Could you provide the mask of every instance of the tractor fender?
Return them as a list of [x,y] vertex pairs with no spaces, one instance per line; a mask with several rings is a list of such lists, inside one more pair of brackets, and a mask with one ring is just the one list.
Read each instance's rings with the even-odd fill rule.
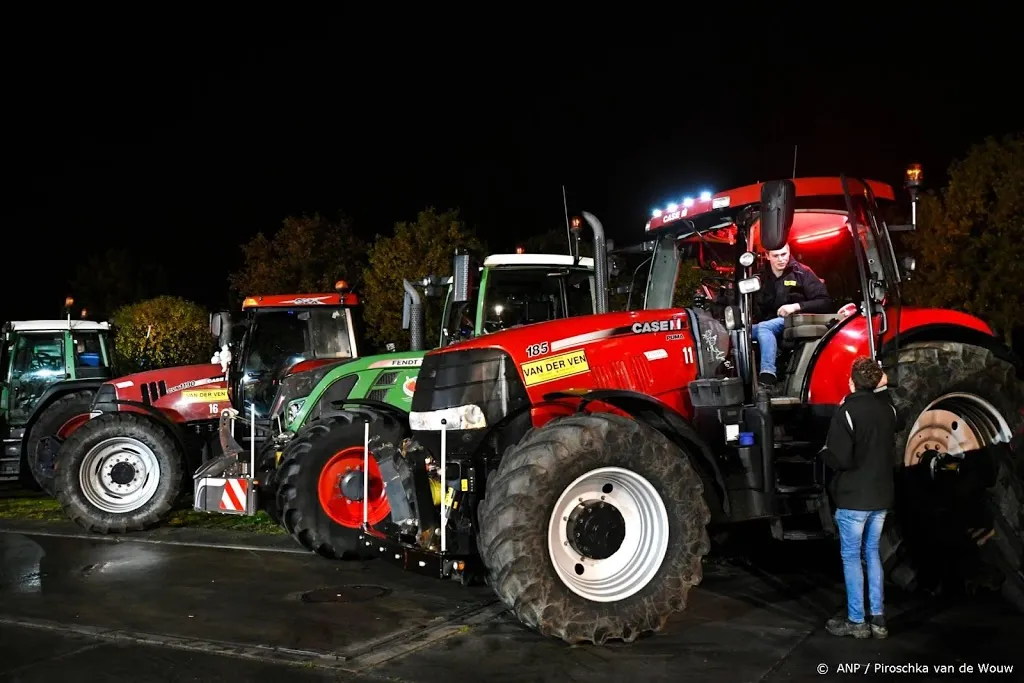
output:
[[63,381],[53,385],[44,391],[39,401],[33,410],[25,424],[25,435],[30,434],[32,428],[42,413],[55,401],[66,394],[81,390],[90,389],[98,390],[100,386],[109,380],[96,378],[91,379],[71,380]]
[[898,350],[910,344],[926,342],[951,342],[979,347],[989,351],[997,358],[1013,366],[1018,380],[1024,381],[1024,361],[1018,356],[997,337],[964,326],[945,323],[936,323],[917,326],[899,334],[899,349],[897,347],[895,338],[885,342],[879,351],[879,356],[883,357]]
[[723,511],[727,516],[730,512],[729,498],[723,475],[713,456],[711,449],[684,417],[667,405],[654,397],[634,391],[615,389],[601,389],[585,392],[554,392],[544,396],[545,401],[555,402],[564,399],[580,400],[578,411],[583,413],[588,403],[597,402],[608,404],[659,431],[672,441],[689,452],[698,453],[702,464],[714,475],[714,483],[718,489]]
[[161,424],[168,428],[179,447],[181,453],[186,454],[189,452],[187,441],[180,425],[169,419],[165,413],[159,409],[151,405],[135,401],[123,399],[114,399],[107,402],[107,403],[119,405],[125,405],[140,409]]

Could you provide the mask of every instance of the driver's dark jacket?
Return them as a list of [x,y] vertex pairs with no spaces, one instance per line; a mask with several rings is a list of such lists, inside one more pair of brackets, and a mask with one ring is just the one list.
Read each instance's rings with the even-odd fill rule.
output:
[[781,276],[777,278],[769,266],[760,274],[761,289],[757,296],[758,320],[764,321],[778,317],[778,309],[785,304],[800,303],[800,313],[822,314],[835,312],[834,305],[825,285],[810,268],[791,258]]
[[893,447],[897,426],[897,414],[886,389],[876,391],[858,390],[847,396],[837,408],[832,418],[825,445],[820,453],[826,465],[836,472],[828,486],[836,508],[865,511],[889,510],[893,505],[895,493]]

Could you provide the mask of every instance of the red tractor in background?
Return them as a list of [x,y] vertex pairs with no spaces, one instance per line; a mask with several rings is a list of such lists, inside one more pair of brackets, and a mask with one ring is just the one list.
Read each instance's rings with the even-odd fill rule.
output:
[[[210,364],[173,367],[132,374],[107,381],[96,392],[87,421],[70,433],[60,447],[55,464],[55,496],[69,518],[85,528],[100,533],[122,533],[152,526],[169,512],[183,490],[191,494],[191,487],[183,485],[200,464],[221,453],[217,429],[221,412],[230,406],[250,416],[255,409],[257,443],[270,434],[269,409],[280,380],[288,373],[359,357],[358,340],[364,339],[358,297],[340,280],[337,293],[294,294],[247,297],[242,304],[244,320],[233,327],[230,314],[224,310],[211,316],[211,331],[222,347]],[[230,349],[233,328],[244,330],[233,360]],[[251,433],[238,436],[247,444]]]
[[[1008,598],[1024,597],[1021,563],[1022,490],[1020,458],[1008,444],[1023,422],[1024,391],[1019,362],[981,319],[958,312],[901,305],[901,271],[876,202],[896,201],[890,185],[844,177],[823,177],[759,183],[701,198],[656,216],[646,227],[652,255],[642,310],[585,316],[510,329],[429,352],[423,361],[409,416],[410,438],[376,443],[370,455],[399,474],[370,488],[387,497],[393,514],[378,525],[363,524],[362,541],[368,551],[413,571],[466,581],[483,572],[498,595],[525,625],[568,642],[633,640],[643,632],[660,630],[671,614],[685,608],[689,588],[700,583],[710,524],[758,523],[782,541],[835,536],[828,472],[819,456],[832,415],[847,393],[852,360],[863,354],[880,360],[888,371],[888,392],[901,420],[892,460],[901,484],[897,508],[887,524],[885,557],[891,578],[905,584],[934,565],[926,554],[938,548],[977,560],[963,571],[985,570]],[[789,244],[828,282],[836,314],[787,316],[778,364],[783,389],[774,397],[757,383],[757,349],[751,338],[753,299],[761,284],[753,271],[757,252]],[[734,232],[732,301],[719,318],[703,308],[674,308],[681,241],[722,229]],[[969,496],[955,486],[986,460],[996,472]],[[967,529],[979,525],[990,529],[984,547],[976,546]],[[907,173],[915,202],[920,168]]]

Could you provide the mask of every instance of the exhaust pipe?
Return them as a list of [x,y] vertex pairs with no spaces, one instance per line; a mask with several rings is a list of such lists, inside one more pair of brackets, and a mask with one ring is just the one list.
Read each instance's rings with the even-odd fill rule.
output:
[[409,310],[410,350],[416,351],[420,351],[424,349],[425,338],[424,331],[424,316],[422,300],[415,288],[408,280],[403,280],[403,286],[410,305]]
[[594,215],[588,212],[583,212],[583,216],[591,228],[594,234],[594,258],[596,289],[595,298],[597,313],[607,313],[609,308],[608,297],[608,285],[609,277],[605,235],[602,224]]

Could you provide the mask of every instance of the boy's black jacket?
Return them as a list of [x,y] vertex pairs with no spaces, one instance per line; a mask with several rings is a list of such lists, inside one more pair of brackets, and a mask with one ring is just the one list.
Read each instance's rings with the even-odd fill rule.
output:
[[877,392],[859,390],[847,396],[834,413],[822,455],[826,464],[836,472],[829,487],[837,508],[857,510],[889,510],[894,504],[894,472],[893,447],[897,425],[896,410],[888,398],[888,390]]

